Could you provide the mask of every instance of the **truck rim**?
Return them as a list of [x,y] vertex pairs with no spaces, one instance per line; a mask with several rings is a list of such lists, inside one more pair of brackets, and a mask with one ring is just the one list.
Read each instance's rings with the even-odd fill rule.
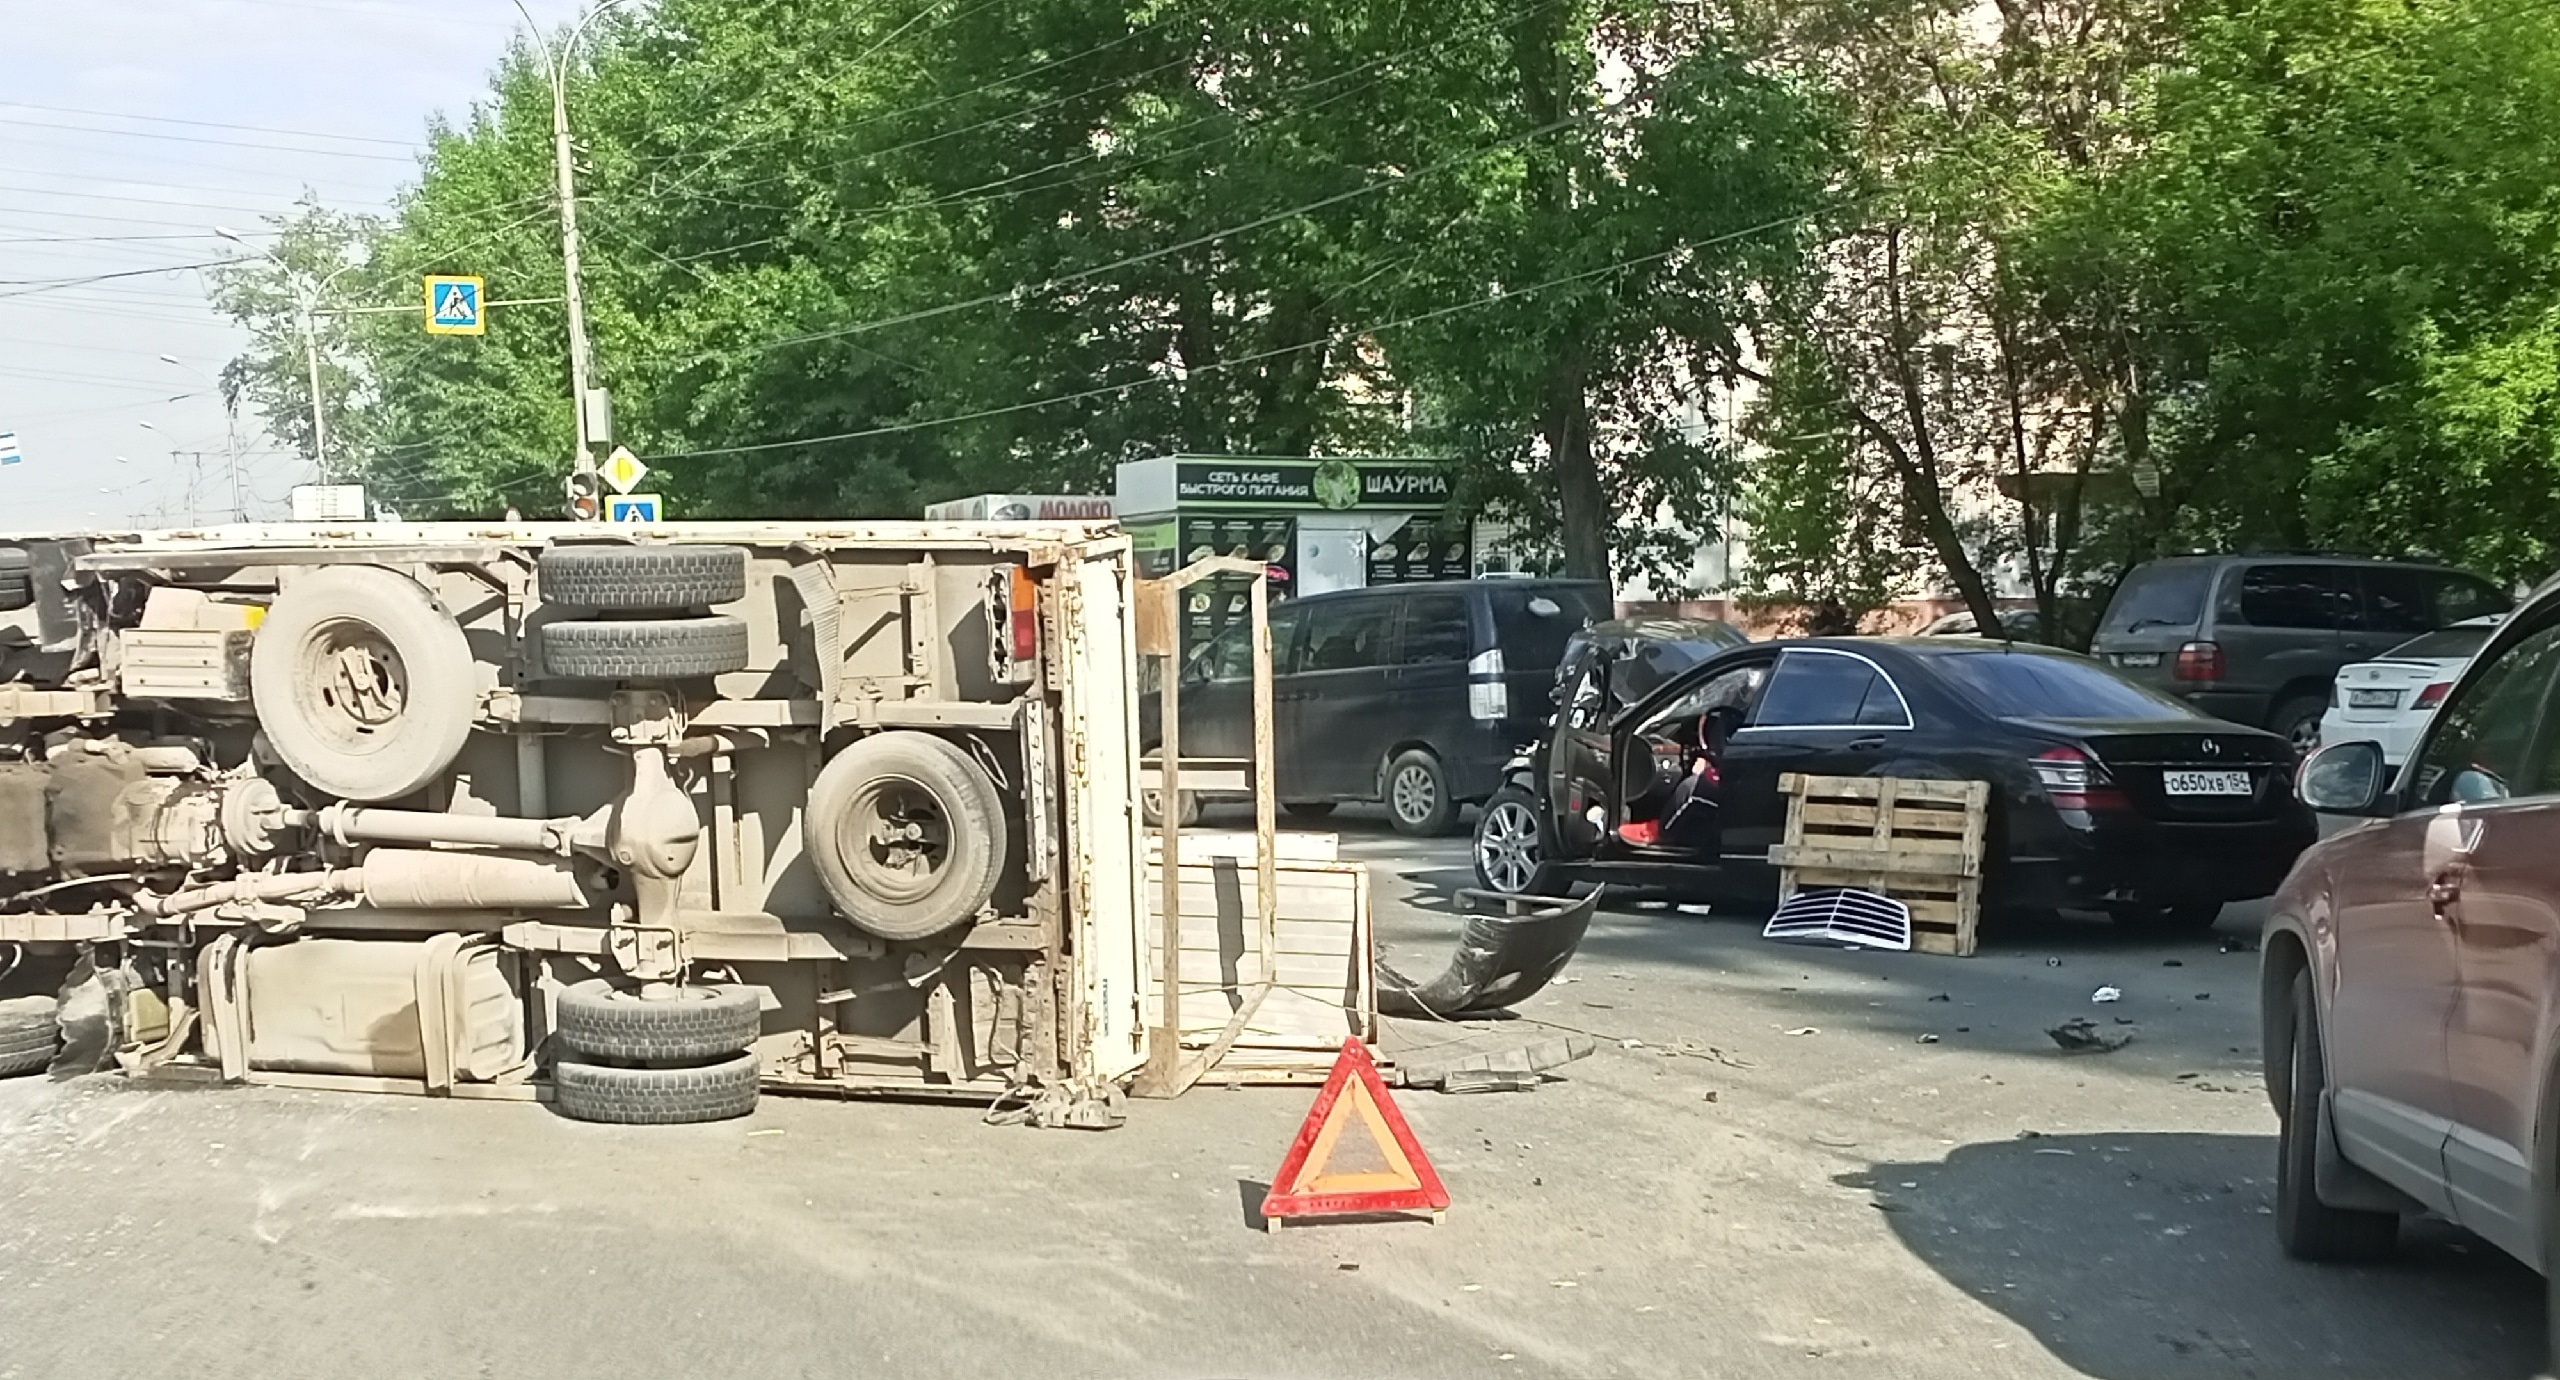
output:
[[865,892],[891,904],[904,904],[927,897],[940,885],[949,863],[949,816],[938,796],[922,783],[905,778],[883,777],[864,784],[841,822],[843,851]]
[[364,745],[400,719],[409,699],[406,665],[389,639],[369,623],[350,618],[319,622],[304,639],[298,681],[305,721],[349,747]]
[[1538,865],[1536,822],[1526,805],[1507,799],[1488,807],[1477,833],[1476,852],[1483,879],[1494,889],[1508,894],[1525,890]]

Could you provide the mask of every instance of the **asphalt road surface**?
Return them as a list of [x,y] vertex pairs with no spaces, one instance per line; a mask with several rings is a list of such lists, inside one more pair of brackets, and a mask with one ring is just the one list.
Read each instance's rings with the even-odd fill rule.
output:
[[[1225,1376],[2524,1377],[2543,1339],[2538,1278],[2457,1230],[2421,1225],[2396,1264],[2322,1269],[2283,1260],[2270,1230],[2274,1122],[2255,1068],[2254,954],[2208,940],[2140,941],[2094,919],[1996,935],[1970,960],[1774,946],[1750,919],[1633,908],[1602,916],[1566,977],[1505,1024],[1396,1026],[1388,1049],[1588,1031],[1603,1048],[1534,1092],[1400,1099],[1456,1200],[1447,1220],[1257,1230],[1251,1211],[1311,1098],[1307,1090],[1206,1088],[1103,1134],[985,1127],[967,1108],[769,1098],[749,1121],[649,1131],[575,1124],[536,1107],[262,1090],[139,1091],[109,1079],[0,1082],[0,1377],[253,1376]],[[1444,894],[1467,879],[1461,840],[1414,844],[1347,817],[1344,852],[1374,866],[1381,950],[1409,972],[1432,971],[1453,931]],[[2115,1053],[2065,1055],[2042,1031],[2083,1014],[2135,1038]],[[2256,914],[2233,907],[2218,939],[2250,940]]]

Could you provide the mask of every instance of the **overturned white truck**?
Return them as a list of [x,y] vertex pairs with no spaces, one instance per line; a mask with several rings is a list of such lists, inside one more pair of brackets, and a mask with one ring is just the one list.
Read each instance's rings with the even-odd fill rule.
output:
[[762,1088],[994,1098],[1012,1089],[1041,1120],[1099,1125],[1146,1050],[1129,545],[1105,526],[681,524],[631,531],[563,524],[249,527],[0,541],[0,1074],[113,1067],[160,1077],[552,1100],[563,1114],[596,1121],[679,1122],[743,1114]]

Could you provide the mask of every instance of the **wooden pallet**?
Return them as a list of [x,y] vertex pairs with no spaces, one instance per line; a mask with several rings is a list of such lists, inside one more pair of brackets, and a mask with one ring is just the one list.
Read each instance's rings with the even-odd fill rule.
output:
[[1910,909],[1915,950],[1962,956],[1975,952],[1989,791],[1988,782],[1814,776],[1791,773],[1780,777],[1787,813],[1783,842],[1771,850],[1770,861],[1781,869],[1781,900],[1806,890],[1853,887],[1891,897]]

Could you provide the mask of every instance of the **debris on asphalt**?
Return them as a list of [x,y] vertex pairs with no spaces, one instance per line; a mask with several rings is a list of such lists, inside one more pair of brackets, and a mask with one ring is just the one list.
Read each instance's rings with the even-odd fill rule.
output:
[[2047,957],[2045,961],[2046,966],[2053,968],[2059,968],[2063,966],[2062,961],[2059,957]]
[[1890,897],[1853,887],[1828,890],[1800,892],[1783,900],[1764,925],[1762,938],[1786,942],[1832,944],[1848,947],[1907,952],[1911,947],[1911,916],[1907,905]]
[[1464,916],[1456,948],[1445,971],[1426,982],[1415,982],[1382,961],[1375,964],[1379,1014],[1413,1018],[1447,1018],[1508,1008],[1535,994],[1562,971],[1582,942],[1602,892],[1596,890],[1578,899],[1509,897],[1463,888],[1454,897]]
[[1932,1044],[1939,1043],[1940,1037],[1933,1033],[1924,1033],[1917,1037],[1915,1042],[1921,1044]]
[[2076,1017],[2045,1031],[2059,1047],[2071,1052],[2111,1052],[2129,1043],[2133,1037],[2131,1031],[2111,1032],[2102,1031],[2087,1017]]
[[2182,960],[2171,958],[2163,961],[2162,967],[2174,968],[2183,966]]
[[1444,1074],[1438,1085],[1440,1091],[1450,1094],[1463,1094],[1489,1092],[1534,1091],[1543,1080],[1543,1075],[1527,1070],[1505,1069],[1458,1069]]
[[1491,1087],[1448,1088],[1447,1082],[1454,1074],[1490,1073],[1537,1082],[1540,1074],[1595,1053],[1598,1042],[1588,1035],[1573,1034],[1492,1050],[1433,1050],[1398,1056],[1398,1081],[1404,1087],[1434,1089],[1451,1092],[1496,1090]]
[[1929,996],[1926,1000],[1930,1002],[1951,1002],[1951,995],[1943,992]]
[[2091,998],[2093,1004],[2113,1003],[2122,1000],[2122,989],[2112,985],[2102,985],[2093,991]]
[[1791,1036],[1809,1036],[1821,1034],[1819,1027],[1809,1026],[1788,1029],[1785,1033]]
[[2193,999],[2199,1001],[2206,1001],[2211,999],[2211,992],[2200,992],[2195,995]]

